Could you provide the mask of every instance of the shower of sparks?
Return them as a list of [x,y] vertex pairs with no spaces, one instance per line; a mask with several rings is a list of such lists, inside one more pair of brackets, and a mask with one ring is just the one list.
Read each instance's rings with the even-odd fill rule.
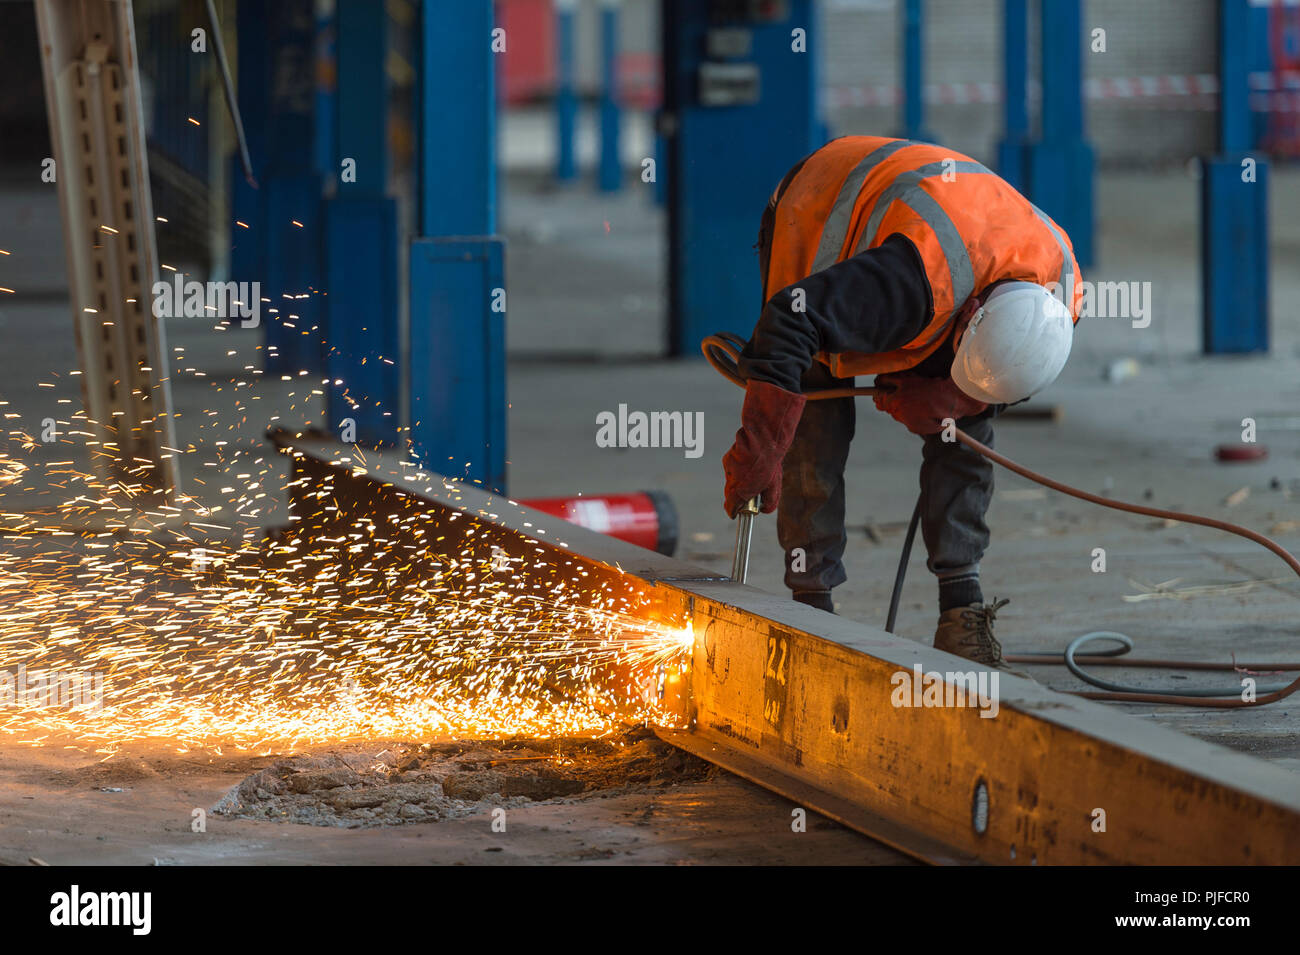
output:
[[[35,536],[32,517],[1,512],[11,543],[0,555],[0,733],[34,744],[68,736],[111,750],[128,740],[173,740],[179,748],[220,744],[250,749],[350,739],[449,734],[477,736],[598,733],[613,729],[612,700],[623,719],[660,719],[653,690],[666,671],[682,662],[691,644],[690,631],[649,620],[644,609],[608,587],[595,594],[546,564],[523,569],[478,540],[471,517],[458,554],[439,553],[437,541],[448,536],[447,518],[411,497],[409,511],[331,526],[327,535],[228,545],[197,539],[192,528],[172,530],[170,547],[156,534],[129,536],[61,531]],[[44,696],[39,688],[49,677],[87,679],[84,696],[72,701]],[[317,491],[322,509],[331,508],[332,491]],[[102,678],[102,692],[92,693],[91,674]],[[13,462],[1,459],[0,474],[14,473]]]
[[[666,720],[657,692],[689,658],[693,635],[677,623],[657,621],[635,592],[611,583],[596,585],[578,560],[560,568],[542,558],[507,557],[491,545],[488,522],[439,510],[412,496],[399,496],[400,506],[343,516],[330,479],[297,488],[296,499],[310,505],[279,538],[263,538],[259,524],[278,499],[273,454],[238,430],[267,417],[252,382],[269,380],[250,362],[239,379],[211,381],[216,392],[234,393],[235,412],[207,410],[200,430],[234,432],[207,443],[216,459],[188,469],[205,497],[161,505],[149,493],[151,463],[141,462],[115,478],[76,469],[72,453],[15,428],[0,459],[0,507],[12,495],[56,496],[52,507],[0,511],[0,736],[36,745],[84,744],[109,753],[132,741],[151,740],[185,750],[201,746],[264,750],[354,739],[606,733],[629,720]],[[58,441],[103,456],[96,425],[78,412],[58,422]],[[318,409],[330,380],[314,381],[289,375],[288,412]],[[175,348],[173,376],[206,377]],[[69,686],[81,686],[86,695],[67,700]],[[168,453],[201,454],[194,444]],[[344,394],[354,408],[365,397]],[[18,418],[0,401],[6,419]]]

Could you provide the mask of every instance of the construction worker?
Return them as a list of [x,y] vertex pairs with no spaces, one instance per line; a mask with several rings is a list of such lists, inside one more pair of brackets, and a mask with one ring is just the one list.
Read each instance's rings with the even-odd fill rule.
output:
[[984,517],[993,489],[992,463],[944,434],[945,418],[984,444],[993,445],[992,419],[1008,404],[1025,399],[1054,381],[1067,360],[1079,305],[1079,271],[1065,232],[1003,179],[970,158],[937,145],[856,135],[834,140],[802,160],[780,181],[762,217],[758,246],[765,307],[737,364],[747,384],[740,429],[724,459],[726,511],[732,517],[746,500],[761,496],[763,512],[778,510],[778,535],[786,556],[785,582],[799,602],[833,612],[831,590],[846,579],[842,558],[846,543],[844,470],[855,425],[854,398],[805,401],[804,392],[853,385],[854,376],[876,374],[876,405],[923,439],[920,514],[929,570],[937,577],[940,612],[934,646],[991,667],[1009,670],[993,631],[994,616],[1006,600],[985,602],[978,569],[990,537]]

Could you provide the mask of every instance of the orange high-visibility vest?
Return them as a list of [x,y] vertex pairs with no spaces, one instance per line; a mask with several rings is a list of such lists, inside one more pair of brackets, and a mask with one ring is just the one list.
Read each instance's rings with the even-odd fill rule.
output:
[[939,347],[951,331],[956,316],[969,297],[1006,278],[1044,284],[1069,305],[1077,323],[1082,293],[1078,266],[1066,232],[1003,179],[969,157],[940,146],[880,137],[850,136],[834,140],[808,157],[774,200],[775,206],[763,301],[812,274],[878,245],[894,233],[907,237],[920,252],[932,292],[934,310],[924,331],[899,349],[882,354],[822,353],[816,357],[840,377],[897,371],[915,367]]

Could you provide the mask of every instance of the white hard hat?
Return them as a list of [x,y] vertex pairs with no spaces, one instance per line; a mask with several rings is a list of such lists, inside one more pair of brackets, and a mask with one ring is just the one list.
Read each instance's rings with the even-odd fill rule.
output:
[[1056,379],[1068,359],[1072,343],[1073,323],[1069,309],[1044,286],[1024,281],[1014,281],[998,285],[975,313],[958,344],[951,372],[952,380],[964,394],[989,404],[1013,403],[1033,395]]

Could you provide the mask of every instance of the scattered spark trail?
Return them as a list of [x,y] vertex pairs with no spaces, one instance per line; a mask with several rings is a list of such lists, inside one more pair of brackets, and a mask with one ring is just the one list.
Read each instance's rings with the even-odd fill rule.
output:
[[[72,739],[110,753],[129,741],[160,740],[184,749],[213,746],[260,749],[353,739],[422,736],[571,735],[614,731],[621,719],[665,719],[651,690],[690,654],[690,632],[654,620],[633,594],[608,583],[597,588],[580,566],[558,567],[503,555],[490,544],[487,523],[404,495],[397,509],[343,513],[330,478],[297,489],[307,508],[278,538],[266,540],[254,522],[267,502],[261,481],[272,471],[265,448],[237,449],[218,463],[243,486],[221,485],[222,506],[204,507],[190,498],[169,506],[148,495],[148,463],[120,480],[79,472],[70,460],[47,460],[49,446],[16,429],[9,444],[23,456],[0,451],[0,489],[58,496],[54,508],[0,513],[0,735],[41,746]],[[67,684],[74,678],[99,690],[67,706]],[[64,434],[81,438],[95,431],[82,415],[73,415]]]
[[[484,524],[467,515],[447,515],[410,496],[392,513],[342,515],[329,481],[296,495],[317,508],[270,541],[260,533],[280,499],[277,460],[247,429],[288,420],[307,428],[320,421],[327,391],[354,410],[376,402],[336,379],[262,372],[276,350],[258,343],[234,376],[208,377],[179,344],[170,349],[171,378],[206,382],[221,405],[188,416],[190,442],[163,452],[188,458],[187,481],[204,496],[165,503],[154,491],[153,461],[119,460],[115,428],[75,411],[55,420],[43,408],[40,440],[14,425],[21,416],[0,400],[9,440],[0,446],[0,494],[45,499],[50,506],[0,509],[0,736],[37,745],[88,745],[109,753],[132,741],[155,740],[183,750],[204,746],[262,749],[364,738],[600,734],[629,719],[663,719],[655,688],[689,657],[692,635],[671,622],[658,622],[632,589],[594,581],[578,566],[557,567],[515,556],[501,562]],[[261,298],[269,319],[331,351],[317,327],[289,309],[324,292],[314,289]],[[89,474],[75,463],[84,451],[92,458]],[[234,326],[217,324],[214,334],[230,334]]]
[[[330,537],[298,536],[223,549],[210,541],[186,550],[161,546],[156,536],[16,537],[0,556],[0,702],[0,732],[33,744],[69,735],[111,751],[128,740],[166,739],[183,748],[217,744],[249,749],[349,739],[451,734],[476,736],[599,733],[614,729],[608,701],[612,691],[643,720],[658,715],[646,692],[663,668],[680,662],[690,646],[690,633],[648,620],[631,599],[612,592],[586,593],[561,576],[542,592],[528,574],[503,572],[495,555],[473,542],[473,520],[462,517],[470,542],[452,557],[411,543],[448,529],[433,510],[415,506],[380,523],[364,517]],[[99,674],[103,692],[77,706],[58,705],[53,675]],[[7,525],[22,516],[1,514]]]

